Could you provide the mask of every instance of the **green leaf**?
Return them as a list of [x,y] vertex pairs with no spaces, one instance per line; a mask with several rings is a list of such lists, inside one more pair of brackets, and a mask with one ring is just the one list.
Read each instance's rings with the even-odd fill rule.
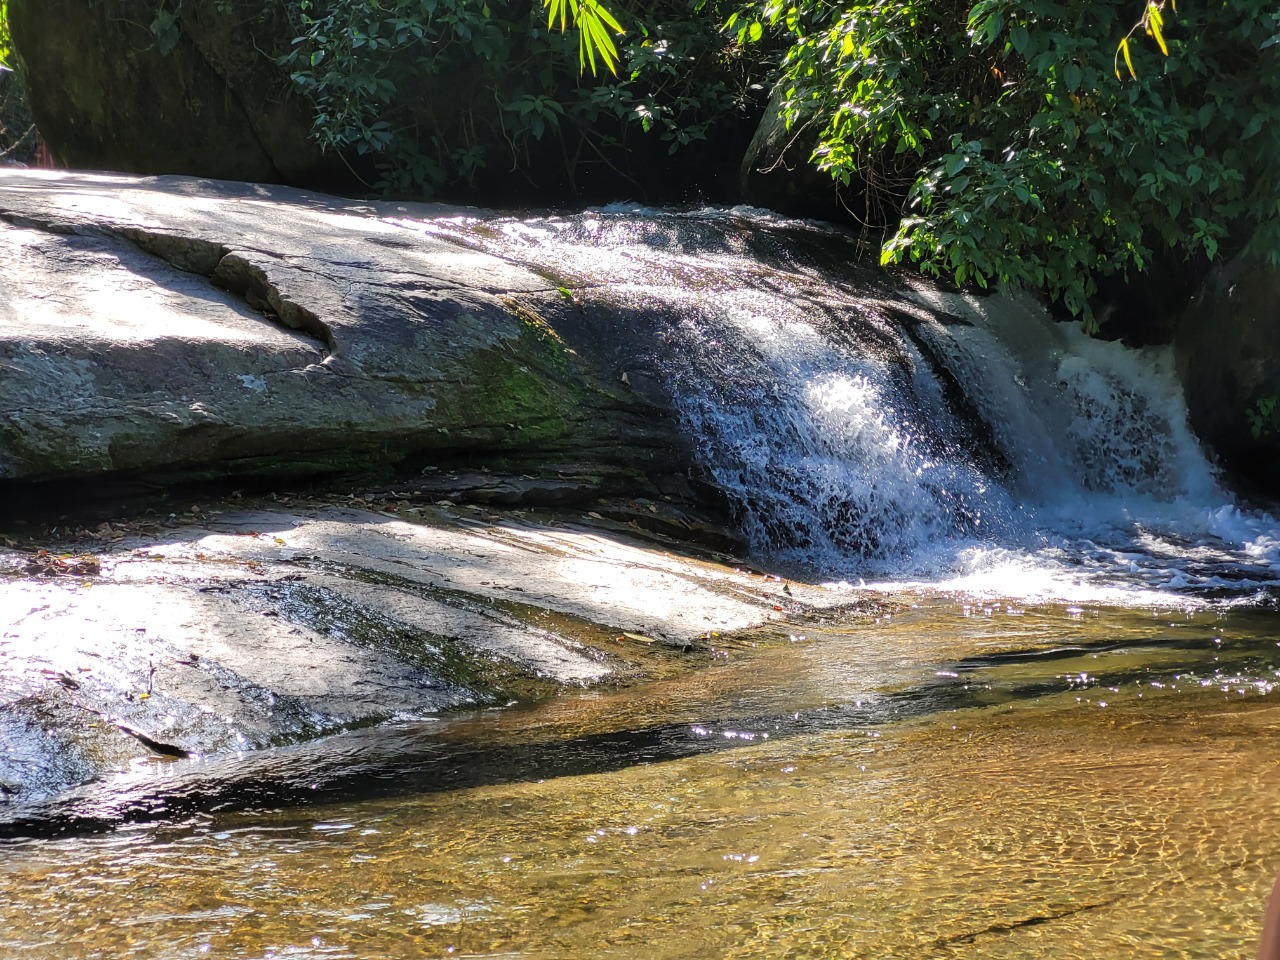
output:
[[1031,38],[1030,34],[1026,28],[1022,26],[1014,26],[1009,30],[1010,42],[1014,50],[1023,57],[1026,57],[1031,48]]
[[617,48],[609,32],[623,33],[622,27],[612,13],[595,0],[544,0],[544,6],[548,13],[548,29],[554,28],[557,22],[562,33],[566,30],[567,20],[571,18],[579,34],[579,67],[584,71],[589,67],[593,75],[597,72],[596,63],[597,55],[611,73],[616,75],[619,58]]
[[162,55],[167,55],[175,49],[180,39],[180,32],[178,23],[172,12],[162,8],[157,13],[150,26],[150,30],[154,37],[157,51]]
[[1147,3],[1146,26],[1147,31],[1155,40],[1164,55],[1168,57],[1169,51],[1163,36],[1163,16],[1160,9],[1160,4],[1153,0]]

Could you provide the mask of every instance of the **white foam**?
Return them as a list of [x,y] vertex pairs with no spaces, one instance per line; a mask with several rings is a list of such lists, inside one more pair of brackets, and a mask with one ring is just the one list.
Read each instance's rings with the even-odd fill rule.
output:
[[792,242],[796,228],[813,226],[749,208],[668,213],[623,203],[568,217],[475,221],[431,221],[421,227],[573,278],[653,321],[653,372],[668,385],[707,470],[737,505],[742,527],[763,560],[803,566],[824,577],[872,579],[872,589],[939,589],[1030,600],[1179,607],[1226,595],[1246,597],[1280,582],[1280,525],[1268,514],[1242,508],[1224,491],[1190,430],[1170,349],[1134,350],[1090,338],[1078,324],[1055,323],[1027,296],[959,296],[915,280],[903,296],[956,319],[903,324],[875,306],[880,294],[828,274]]

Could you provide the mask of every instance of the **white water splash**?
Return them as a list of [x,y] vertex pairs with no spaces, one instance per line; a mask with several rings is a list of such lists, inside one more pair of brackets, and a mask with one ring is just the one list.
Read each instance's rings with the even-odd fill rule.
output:
[[541,267],[573,286],[591,288],[652,325],[650,367],[667,384],[705,469],[736,505],[740,525],[762,560],[887,589],[922,587],[1034,600],[1181,606],[1223,596],[1246,597],[1280,582],[1280,527],[1270,515],[1241,507],[1224,491],[1191,432],[1169,348],[1134,350],[1092,339],[1077,325],[1055,323],[1027,297],[962,297],[914,280],[911,289],[885,290],[884,279],[842,268],[839,237],[826,229],[751,210],[668,213],[625,206],[534,220],[489,219],[417,225]]

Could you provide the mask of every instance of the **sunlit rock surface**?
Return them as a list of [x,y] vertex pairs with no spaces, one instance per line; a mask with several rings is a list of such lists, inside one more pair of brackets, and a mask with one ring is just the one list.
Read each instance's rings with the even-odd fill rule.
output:
[[[487,523],[437,507],[402,516],[321,506],[303,513],[280,510],[206,515],[207,522],[113,541],[110,551],[85,560],[7,550],[0,582],[0,785],[18,803],[142,761],[233,754],[394,719],[422,719],[449,710],[497,706],[546,696],[563,687],[634,681],[704,662],[717,635],[758,627],[802,599],[771,578],[677,557],[573,523],[538,524],[492,515]],[[813,603],[831,603],[821,591],[796,586]]]
[[[638,474],[660,473],[680,462],[683,446],[661,404],[632,390],[614,371],[588,363],[589,340],[609,332],[587,330],[553,280],[491,256],[390,223],[391,216],[445,216],[443,207],[357,204],[275,187],[207,181],[7,170],[0,173],[0,371],[0,481],[146,474],[150,478],[206,478],[232,474],[337,473],[388,465],[410,466],[467,453],[578,463]],[[566,340],[566,322],[578,335]]]

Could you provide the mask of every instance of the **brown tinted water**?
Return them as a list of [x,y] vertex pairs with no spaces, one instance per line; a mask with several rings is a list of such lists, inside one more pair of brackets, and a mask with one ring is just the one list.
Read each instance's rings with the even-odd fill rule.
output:
[[[1280,702],[1273,690],[1280,664],[1280,617],[1266,611],[1208,612],[972,606],[948,597],[913,598],[880,622],[792,624],[790,636],[734,649],[708,667],[629,690],[568,695],[537,707],[484,713],[394,733],[406,758],[414,742],[500,746],[466,761],[480,765],[524,754],[526,762],[443,784],[431,781],[431,762],[414,761],[398,783],[392,757],[370,767],[380,789],[362,792],[359,772],[322,803],[261,808],[202,810],[184,821],[0,846],[0,955],[19,957],[994,957],[1239,957],[1253,951],[1263,901],[1280,860]],[[179,780],[196,772],[176,765],[140,777]],[[339,752],[340,737],[309,750]],[[281,769],[305,758],[282,752]]]

